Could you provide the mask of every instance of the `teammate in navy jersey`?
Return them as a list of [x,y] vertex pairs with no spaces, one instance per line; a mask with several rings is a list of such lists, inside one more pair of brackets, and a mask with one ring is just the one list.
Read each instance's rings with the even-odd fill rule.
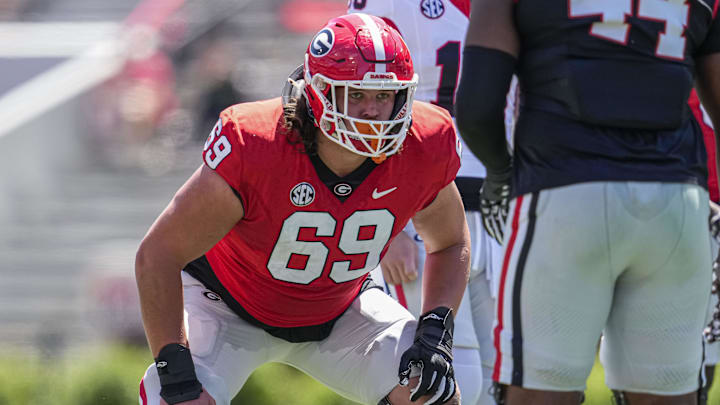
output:
[[[507,404],[579,404],[602,335],[600,358],[617,404],[695,404],[702,358],[701,333],[710,290],[707,176],[702,134],[686,103],[694,83],[714,124],[720,123],[720,25],[717,0],[621,0],[612,2],[584,0],[475,0],[469,26],[456,105],[458,126],[468,145],[488,169],[481,197],[499,219],[508,211],[494,338],[497,355],[493,377],[498,399]],[[504,97],[514,71],[519,77],[522,94],[512,156],[508,151],[503,125]]]
[[[333,18],[317,33],[307,48],[304,65],[290,76],[282,98],[235,105],[225,110],[207,139],[203,153],[204,163],[186,183],[144,237],[136,257],[136,272],[145,331],[156,362],[148,368],[139,388],[141,404],[228,405],[254,369],[273,360],[294,365],[345,397],[364,404],[460,404],[452,367],[453,314],[460,304],[468,275],[469,237],[460,195],[452,181],[460,165],[459,144],[450,115],[441,108],[413,100],[417,79],[408,50],[398,32],[378,18],[359,14]],[[378,265],[389,243],[412,217],[428,248],[423,313],[418,320],[372,284],[367,274]]]

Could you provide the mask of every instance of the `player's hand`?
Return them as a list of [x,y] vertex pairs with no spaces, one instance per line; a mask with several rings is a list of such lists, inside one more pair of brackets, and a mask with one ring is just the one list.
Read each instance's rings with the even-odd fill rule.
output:
[[505,224],[508,214],[508,210],[510,190],[510,184],[512,173],[512,169],[510,166],[506,171],[499,173],[488,172],[480,192],[480,212],[483,219],[483,225],[487,233],[501,244],[503,243],[504,231]]
[[[193,400],[181,402],[175,405],[216,405],[215,400],[206,392],[208,391],[203,390],[199,397]],[[161,399],[160,405],[168,405],[165,400]]]
[[413,345],[402,354],[399,370],[400,385],[405,386],[409,384],[409,380],[414,369],[419,369],[419,381],[415,388],[411,390],[410,400],[415,401],[422,396],[431,394],[431,398],[424,404],[435,405],[448,401],[455,393],[456,387],[452,362],[452,352],[454,323],[452,310],[445,307],[438,307],[420,316]]
[[709,218],[709,225],[711,236],[720,244],[720,205],[719,205],[712,201],[709,202],[710,207]]
[[401,231],[390,244],[386,253],[380,263],[384,279],[388,284],[395,285],[409,282],[417,279],[418,273],[418,258],[419,250],[415,241],[405,231]]

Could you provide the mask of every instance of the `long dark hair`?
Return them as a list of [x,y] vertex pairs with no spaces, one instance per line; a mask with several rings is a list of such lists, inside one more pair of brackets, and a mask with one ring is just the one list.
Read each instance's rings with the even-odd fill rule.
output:
[[317,145],[316,140],[317,132],[317,128],[314,123],[314,119],[309,109],[305,96],[304,88],[305,84],[303,77],[303,65],[299,65],[289,76],[282,91],[282,97],[284,125],[287,130],[288,141],[292,144],[301,145],[306,153],[312,155],[317,154]]
[[315,155],[317,152],[317,143],[316,139],[317,133],[317,127],[314,125],[313,118],[310,114],[304,95],[299,98],[284,100],[283,107],[283,115],[285,127],[288,131],[287,135],[289,143],[297,145],[302,145],[304,152],[310,155]]

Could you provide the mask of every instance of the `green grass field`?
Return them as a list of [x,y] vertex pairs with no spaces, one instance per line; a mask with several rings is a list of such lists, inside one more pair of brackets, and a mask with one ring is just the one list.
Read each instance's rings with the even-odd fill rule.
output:
[[[137,403],[139,379],[151,360],[148,349],[116,346],[100,351],[95,349],[83,352],[66,354],[61,358],[44,358],[23,356],[4,349],[0,354],[0,405],[125,405]],[[351,405],[356,404],[338,396],[296,369],[280,364],[267,364],[256,371],[233,401],[233,405],[245,404],[264,405],[290,404],[295,405]],[[602,369],[597,362],[589,378],[585,405],[611,405],[610,393],[604,384]],[[710,405],[720,405],[720,383],[716,383],[710,394]]]

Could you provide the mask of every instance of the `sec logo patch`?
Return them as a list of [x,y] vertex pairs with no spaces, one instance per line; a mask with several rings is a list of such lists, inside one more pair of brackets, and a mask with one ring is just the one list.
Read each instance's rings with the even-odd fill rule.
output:
[[315,191],[311,184],[306,182],[302,182],[293,187],[290,193],[290,199],[293,205],[300,207],[308,206],[314,201]]
[[444,4],[442,0],[421,0],[420,7],[421,11],[424,16],[430,19],[435,19],[439,18],[444,14],[445,8]]

